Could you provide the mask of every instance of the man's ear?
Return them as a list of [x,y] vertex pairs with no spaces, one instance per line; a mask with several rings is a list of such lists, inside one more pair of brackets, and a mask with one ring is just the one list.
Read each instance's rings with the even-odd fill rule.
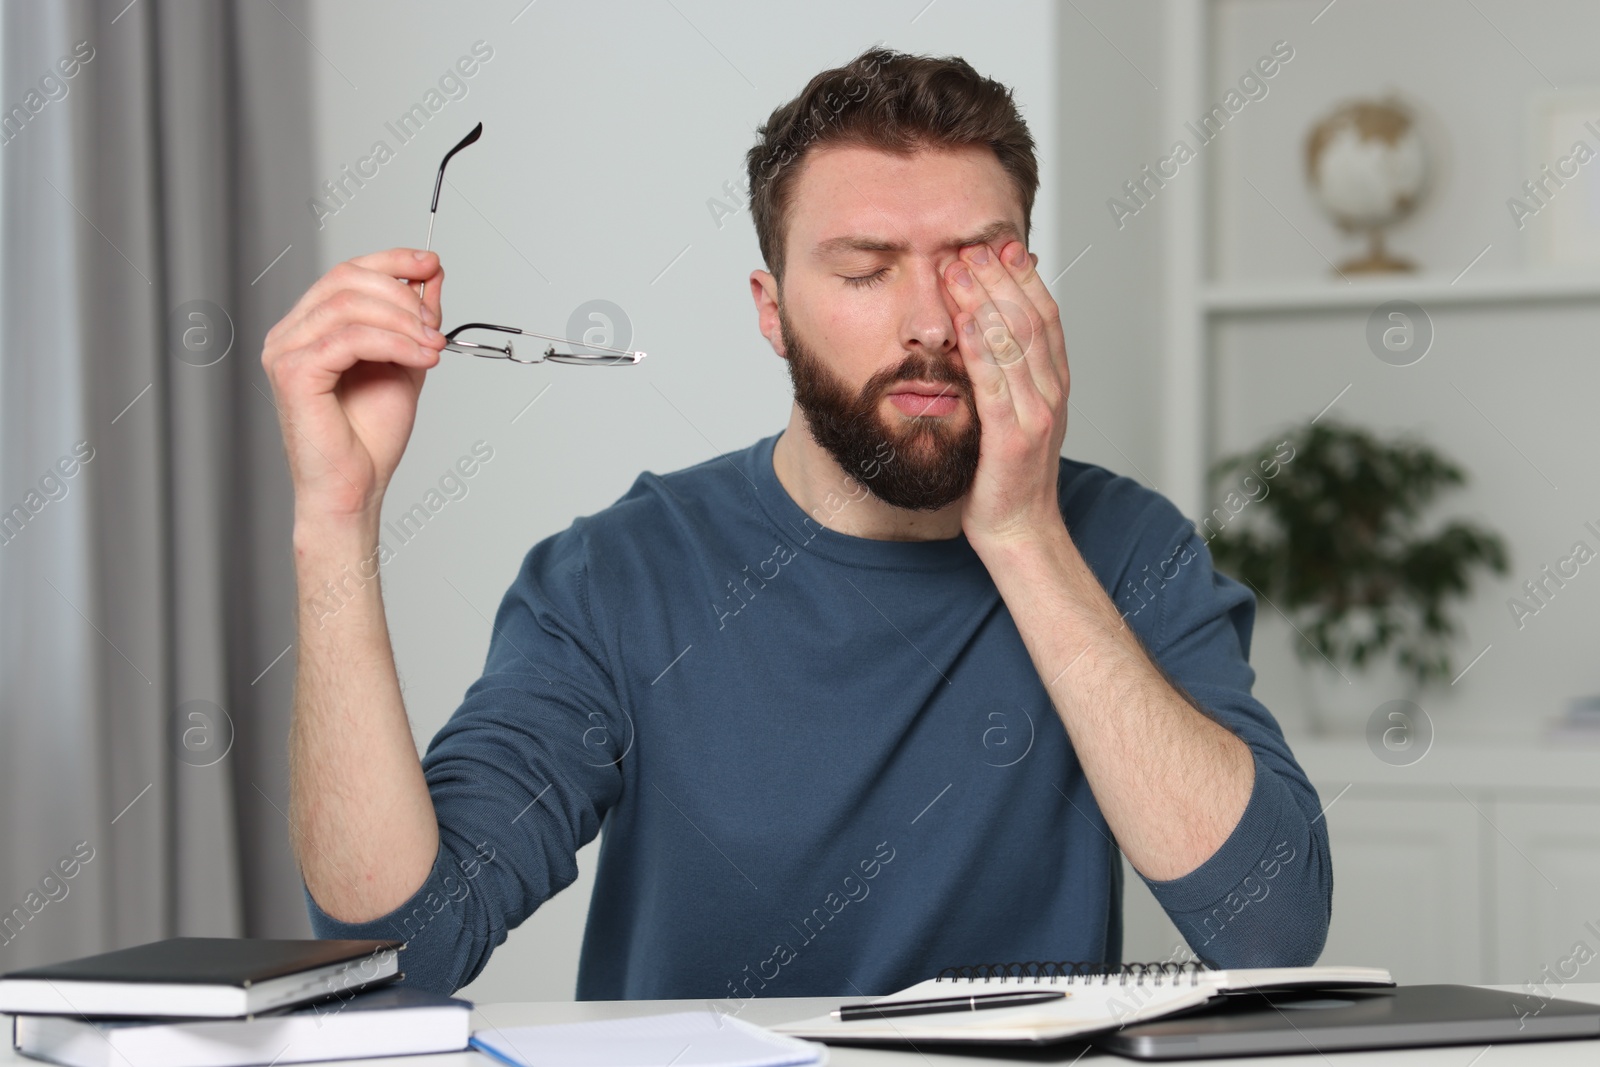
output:
[[787,358],[778,313],[779,300],[778,283],[770,272],[758,269],[752,272],[749,278],[752,296],[758,315],[759,330],[780,358]]

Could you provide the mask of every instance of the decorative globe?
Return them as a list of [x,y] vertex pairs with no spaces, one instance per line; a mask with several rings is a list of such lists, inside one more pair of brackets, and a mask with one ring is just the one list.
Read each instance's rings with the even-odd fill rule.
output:
[[1383,100],[1356,100],[1341,105],[1312,126],[1305,145],[1307,180],[1316,201],[1335,224],[1346,231],[1367,233],[1370,241],[1367,253],[1340,266],[1341,273],[1415,270],[1414,263],[1389,255],[1384,247],[1383,230],[1414,212],[1426,189],[1430,171],[1428,153],[1411,110],[1394,98]]

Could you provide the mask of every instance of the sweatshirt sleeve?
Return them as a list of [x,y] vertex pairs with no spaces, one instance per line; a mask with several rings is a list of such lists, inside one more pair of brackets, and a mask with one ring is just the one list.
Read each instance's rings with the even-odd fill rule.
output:
[[589,611],[582,518],[573,526],[533,546],[496,612],[484,673],[468,689],[462,703],[430,743],[421,762],[439,826],[440,848],[430,873],[411,898],[387,915],[362,923],[344,923],[326,914],[306,890],[312,929],[319,938],[399,939],[408,945],[400,957],[406,985],[451,994],[479,974],[494,948],[544,901],[576,880],[576,851],[597,836],[603,817],[622,792],[621,758],[632,735]]
[[1247,661],[1257,602],[1248,587],[1215,570],[1205,541],[1170,503],[1160,498],[1157,518],[1145,528],[1173,532],[1164,540],[1142,537],[1131,567],[1150,566],[1128,575],[1145,599],[1138,611],[1155,611],[1156,620],[1138,628],[1148,637],[1150,652],[1168,676],[1196,705],[1246,743],[1253,754],[1254,782],[1247,806],[1228,838],[1200,867],[1177,879],[1145,882],[1199,958],[1212,968],[1313,965],[1323,949],[1331,916],[1332,874],[1329,844],[1317,794],[1293,756],[1274,717],[1250,692],[1256,675]]

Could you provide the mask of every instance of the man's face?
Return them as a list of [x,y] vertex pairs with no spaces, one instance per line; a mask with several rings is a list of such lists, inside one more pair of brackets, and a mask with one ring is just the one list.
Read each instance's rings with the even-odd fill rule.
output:
[[793,190],[777,324],[799,407],[814,438],[842,467],[888,505],[931,512],[962,499],[970,488],[978,466],[981,428],[970,381],[958,350],[953,320],[957,307],[941,274],[964,245],[984,241],[996,248],[1022,235],[1021,207],[1013,186],[992,152],[983,148],[925,151],[904,157],[864,147],[832,146],[809,153]]

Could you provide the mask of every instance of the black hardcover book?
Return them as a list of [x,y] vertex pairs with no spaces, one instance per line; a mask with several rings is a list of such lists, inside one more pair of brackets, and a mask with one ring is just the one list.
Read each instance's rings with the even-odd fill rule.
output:
[[174,938],[61,963],[0,974],[0,1012],[105,1017],[242,1017],[350,992],[397,978],[400,941],[370,941]]

